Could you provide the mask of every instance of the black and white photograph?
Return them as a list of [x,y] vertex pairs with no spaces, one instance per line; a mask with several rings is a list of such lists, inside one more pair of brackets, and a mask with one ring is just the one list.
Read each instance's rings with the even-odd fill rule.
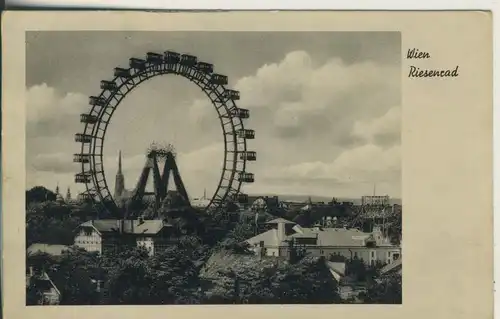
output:
[[82,305],[319,304],[402,304],[402,166],[401,162],[402,64],[401,32],[384,31],[271,31],[26,31],[26,109],[26,306]]

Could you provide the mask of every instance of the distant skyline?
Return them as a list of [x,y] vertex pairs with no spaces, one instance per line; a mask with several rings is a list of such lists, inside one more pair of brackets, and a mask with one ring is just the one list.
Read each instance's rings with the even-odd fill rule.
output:
[[[27,189],[40,184],[53,190],[58,183],[63,196],[69,186],[73,196],[85,189],[83,184],[74,184],[74,174],[78,172],[78,165],[72,162],[73,153],[79,153],[79,146],[74,140],[74,134],[83,130],[78,114],[89,111],[88,96],[100,94],[99,80],[111,79],[114,66],[127,66],[129,57],[143,57],[147,51],[160,52],[170,50],[197,55],[199,59],[214,64],[216,72],[229,75],[229,87],[241,91],[241,97],[238,106],[250,109],[250,118],[244,125],[256,131],[256,139],[248,141],[248,149],[257,151],[257,161],[248,164],[248,171],[255,174],[255,184],[244,185],[243,191],[252,194],[315,195],[329,197],[357,197],[373,194],[373,185],[377,184],[377,194],[401,198],[401,85],[400,81],[401,53],[400,33],[394,32],[110,32],[92,31],[64,32],[27,32],[26,41],[27,139],[26,143]],[[145,152],[151,142],[173,143],[178,154],[178,165],[190,197],[202,197],[205,187],[209,196],[214,192],[219,179],[223,156],[222,134],[215,112],[206,97],[195,85],[180,77],[167,76],[144,83],[124,99],[113,116],[106,137],[104,156],[104,167],[109,188],[113,192],[118,160],[118,151],[122,149],[125,186],[129,190],[134,188],[145,161]]]

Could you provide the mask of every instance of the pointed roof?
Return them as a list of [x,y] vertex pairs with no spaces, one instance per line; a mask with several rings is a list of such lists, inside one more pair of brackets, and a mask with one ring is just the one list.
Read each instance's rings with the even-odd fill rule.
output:
[[[161,220],[123,220],[123,231],[126,233],[139,235],[142,234],[156,234],[166,227],[172,227],[172,225],[165,222]],[[85,222],[77,227],[92,227],[100,233],[114,232],[118,231],[119,224],[120,220],[112,219],[104,219],[100,220],[92,220]]]
[[118,168],[118,173],[116,174],[122,174],[122,157],[121,150],[119,150]]
[[346,266],[345,262],[336,262],[326,261],[326,265],[330,272],[337,282],[341,282],[340,281],[346,274]]
[[274,219],[270,221],[266,222],[266,224],[277,224],[281,223],[288,224],[297,224],[293,222],[285,219],[283,218],[277,218],[275,219]]

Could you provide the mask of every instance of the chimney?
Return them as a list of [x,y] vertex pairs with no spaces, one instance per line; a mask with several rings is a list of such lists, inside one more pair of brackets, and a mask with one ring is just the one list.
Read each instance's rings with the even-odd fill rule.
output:
[[280,243],[284,240],[286,235],[285,230],[285,223],[281,222],[278,222],[277,225],[277,230],[278,242]]

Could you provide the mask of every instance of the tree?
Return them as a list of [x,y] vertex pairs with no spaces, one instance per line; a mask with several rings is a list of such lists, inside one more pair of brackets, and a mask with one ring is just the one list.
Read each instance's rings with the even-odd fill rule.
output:
[[55,201],[56,199],[56,194],[53,192],[42,186],[36,186],[26,191],[26,205],[30,204],[31,203],[37,203],[49,201]]
[[222,258],[219,270],[212,279],[214,286],[207,293],[206,303],[226,303],[270,304],[293,303],[335,303],[340,300],[336,292],[336,286],[322,258],[307,257],[294,264],[276,259],[260,259],[253,256],[237,255],[229,255],[228,258]]
[[271,279],[273,284],[273,292],[276,297],[274,302],[295,304],[298,303],[336,303],[340,301],[337,291],[337,287],[335,282],[332,278],[326,266],[323,258],[306,257],[296,264],[283,264]]
[[124,251],[121,255],[117,255],[107,259],[107,263],[106,268],[109,269],[105,288],[108,296],[108,303],[113,304],[149,304],[151,299],[149,293],[153,283],[153,275],[148,263],[148,252],[142,248],[132,249],[128,255]]
[[106,287],[110,304],[191,304],[199,302],[199,285],[198,273],[199,265],[195,262],[196,258],[200,258],[200,247],[195,244],[194,238],[185,238],[181,243],[168,247],[165,251],[159,252],[153,257],[149,256],[147,251],[142,248],[138,248],[119,253],[111,258],[107,257],[108,279]]
[[392,275],[388,275],[376,281],[368,287],[367,292],[360,294],[360,298],[364,303],[381,304],[402,304],[402,279],[400,274],[394,274]]
[[43,297],[42,293],[40,291],[33,282],[30,282],[27,288],[26,289],[26,305],[38,305]]
[[50,270],[52,266],[56,265],[56,261],[54,257],[46,253],[41,252],[37,252],[33,254],[28,254],[26,257],[26,263],[27,267],[31,267],[34,269],[42,270],[46,271]]
[[68,251],[64,251],[58,262],[52,268],[50,275],[56,285],[61,293],[61,305],[84,305],[97,304],[99,297],[96,287],[92,280],[99,271],[100,267],[99,255],[95,252],[87,252],[81,248],[71,247]]
[[[68,250],[63,252],[61,256],[52,256],[45,253],[37,253],[27,256],[27,266],[32,268],[36,273],[45,272],[49,276],[61,293],[61,305],[75,305],[96,304],[98,300],[98,296],[94,285],[91,280],[99,270],[99,259],[97,253],[89,253],[80,248],[74,247],[70,247]],[[38,298],[36,287],[28,287],[27,294],[27,303],[29,304]]]
[[235,225],[228,233],[225,238],[218,243],[217,248],[218,250],[222,249],[230,251],[236,254],[250,254],[249,247],[245,240],[250,238],[255,235],[255,225],[248,223],[240,222]]
[[33,243],[57,244],[68,245],[72,245],[74,241],[74,235],[73,230],[83,221],[75,217],[68,216],[67,218],[61,219],[52,217],[48,217],[42,213],[40,214],[28,214],[26,217],[26,241],[27,247]]
[[195,261],[194,255],[198,252],[192,247],[187,247],[187,245],[175,245],[170,247],[162,253],[155,256],[151,261],[151,267],[155,273],[152,288],[152,296],[155,303],[170,304],[194,304],[199,303],[200,298],[198,289],[200,285],[198,276],[199,268]]

